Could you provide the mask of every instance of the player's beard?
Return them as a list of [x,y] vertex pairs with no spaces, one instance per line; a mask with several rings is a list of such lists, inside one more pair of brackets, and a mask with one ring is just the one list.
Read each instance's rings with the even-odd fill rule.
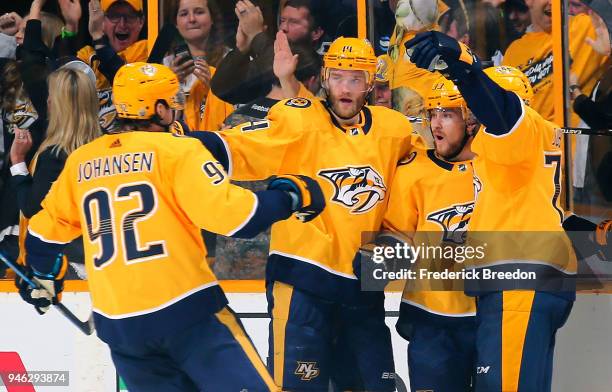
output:
[[358,114],[365,105],[367,98],[367,94],[363,94],[353,101],[349,108],[343,108],[340,99],[342,98],[333,96],[329,91],[327,101],[329,106],[335,115],[340,118],[344,120],[348,120],[352,118]]
[[470,137],[469,132],[465,132],[463,137],[460,141],[453,143],[447,143],[448,147],[446,152],[440,151],[438,147],[438,143],[434,137],[435,150],[437,154],[445,160],[451,162],[453,162],[456,158],[462,152]]

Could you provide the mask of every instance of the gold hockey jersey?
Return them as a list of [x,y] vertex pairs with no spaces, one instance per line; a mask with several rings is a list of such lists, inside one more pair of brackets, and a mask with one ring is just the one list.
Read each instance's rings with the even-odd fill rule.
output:
[[[561,135],[552,122],[547,121],[533,109],[521,103],[522,113],[517,122],[507,133],[500,135],[489,133],[484,129],[477,134],[472,144],[472,151],[478,156],[473,160],[474,170],[475,208],[469,223],[468,240],[476,246],[486,244],[485,258],[473,260],[473,267],[513,271],[535,272],[538,280],[549,279],[548,283],[567,283],[576,274],[576,260],[569,240],[562,227],[563,213],[559,203],[562,166]],[[551,291],[556,291],[557,285],[551,285]]]
[[[42,245],[66,243],[83,233],[86,266],[98,335],[105,341],[119,342],[155,334],[169,333],[192,324],[217,311],[226,304],[226,299],[206,260],[207,251],[200,232],[201,228],[224,235],[233,235],[252,219],[257,207],[257,198],[254,193],[231,184],[223,168],[197,140],[165,133],[133,132],[105,135],[78,149],[70,155],[62,172],[42,204],[43,209],[29,221],[29,234]],[[28,245],[28,255],[33,253]]]
[[362,235],[379,229],[387,203],[388,195],[398,161],[410,151],[413,139],[411,125],[402,114],[383,107],[365,106],[360,113],[360,123],[349,127],[339,126],[323,101],[294,98],[279,102],[271,108],[266,120],[243,124],[220,133],[228,146],[231,164],[229,171],[232,179],[248,181],[265,179],[277,173],[291,173],[307,175],[318,180],[326,199],[327,207],[320,216],[305,225],[292,218],[273,225],[267,273],[267,280],[280,281],[333,300],[350,302],[356,300],[360,285],[353,271],[352,261],[362,242]]
[[[459,162],[448,162],[437,157],[433,149],[413,151],[398,167],[390,192],[388,206],[383,223],[383,230],[395,232],[411,240],[414,247],[427,246],[462,245],[465,241],[466,230],[474,207],[473,170],[471,161]],[[461,282],[455,287],[449,287],[454,282],[421,278],[419,269],[439,272],[444,270],[459,271],[463,268],[463,263],[449,264],[435,257],[421,257],[414,266],[415,278],[407,280],[403,295],[400,313],[400,321],[412,322],[419,321],[439,323],[454,323],[462,319],[475,316],[475,299],[464,294]]]

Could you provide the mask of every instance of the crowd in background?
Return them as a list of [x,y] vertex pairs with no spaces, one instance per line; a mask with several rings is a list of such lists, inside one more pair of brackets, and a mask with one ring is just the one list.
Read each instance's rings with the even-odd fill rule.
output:
[[[16,260],[19,255],[20,214],[22,231],[27,219],[40,210],[40,204],[70,152],[101,134],[117,130],[111,88],[115,73],[125,63],[144,61],[167,64],[178,76],[186,103],[181,121],[174,125],[174,132],[183,133],[190,129],[220,130],[244,122],[261,120],[278,100],[295,97],[322,97],[320,82],[321,56],[335,37],[358,35],[355,0],[275,0],[261,1],[169,0],[160,4],[164,19],[154,46],[149,49],[146,37],[146,3],[141,0],[34,0],[28,10],[15,3],[0,16],[0,157],[0,251]],[[420,30],[437,29],[467,44],[486,65],[513,64],[529,76],[536,94],[532,106],[548,119],[553,121],[551,7],[550,0],[425,0],[418,2],[392,0],[375,2],[373,44],[380,63],[370,103],[388,106],[416,119],[423,117],[423,97],[437,75],[416,68],[408,61],[403,44]],[[569,49],[572,60],[570,91],[574,109],[570,125],[608,129],[612,121],[612,78],[610,70],[610,39],[604,22],[582,2],[570,0]],[[216,239],[215,268],[218,278],[263,278],[269,234],[263,234],[252,240]],[[598,197],[610,201],[612,191],[604,186],[594,195],[583,191],[611,158],[610,137],[595,145],[588,137],[575,141],[573,183],[577,195],[587,201]],[[94,94],[75,100],[83,105],[97,105],[98,119],[84,118],[79,107],[66,107],[71,83],[92,84]],[[76,276],[82,276],[82,251],[77,243],[67,252]],[[19,162],[29,174],[27,181],[13,182],[10,167]],[[428,129],[418,131],[427,141]],[[262,184],[249,184],[250,189],[260,189]]]

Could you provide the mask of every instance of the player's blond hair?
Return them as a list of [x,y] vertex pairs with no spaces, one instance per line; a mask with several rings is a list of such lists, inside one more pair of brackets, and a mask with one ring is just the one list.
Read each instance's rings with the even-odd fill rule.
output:
[[99,110],[99,103],[95,86],[85,73],[72,69],[61,68],[50,74],[48,79],[49,99],[49,123],[46,135],[38,151],[41,152],[53,145],[53,152],[57,154],[61,151],[68,155],[81,146],[93,140],[101,135],[98,116]]

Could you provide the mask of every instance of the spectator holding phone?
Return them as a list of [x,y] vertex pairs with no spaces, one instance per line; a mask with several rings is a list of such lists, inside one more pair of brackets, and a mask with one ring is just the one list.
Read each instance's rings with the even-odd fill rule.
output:
[[218,129],[224,118],[233,111],[233,107],[210,94],[210,81],[217,65],[229,50],[223,43],[222,18],[221,12],[215,0],[174,0],[171,7],[172,18],[184,43],[177,46],[173,49],[173,54],[164,58],[164,64],[170,67],[178,77],[183,91],[186,97],[184,119],[190,129],[204,129],[213,130]]

